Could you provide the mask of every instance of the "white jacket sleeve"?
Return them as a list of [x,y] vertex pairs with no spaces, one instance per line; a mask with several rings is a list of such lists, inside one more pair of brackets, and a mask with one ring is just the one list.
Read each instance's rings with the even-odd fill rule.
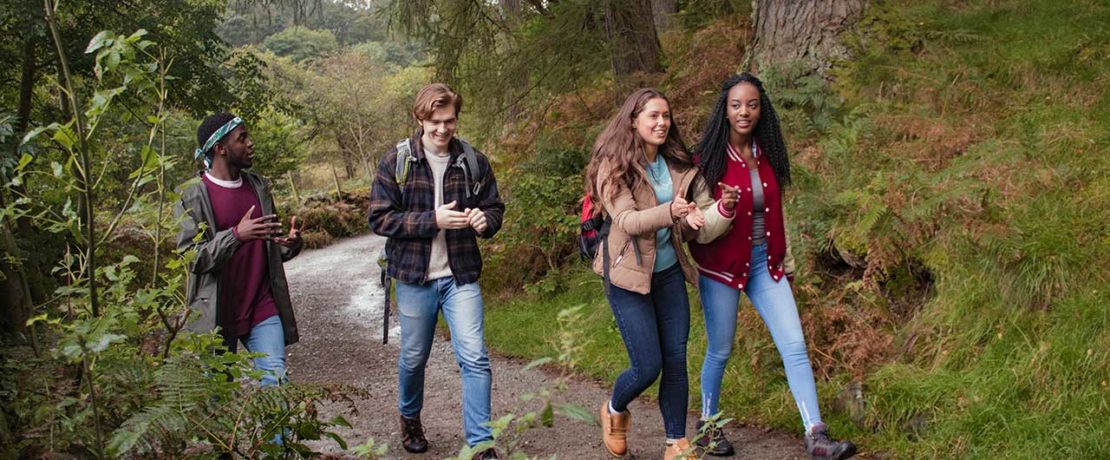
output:
[[695,202],[704,215],[706,222],[704,226],[699,230],[696,240],[699,244],[708,244],[724,235],[728,232],[732,225],[733,217],[725,217],[720,211],[719,200],[714,200],[704,180],[700,177],[695,180],[693,197]]

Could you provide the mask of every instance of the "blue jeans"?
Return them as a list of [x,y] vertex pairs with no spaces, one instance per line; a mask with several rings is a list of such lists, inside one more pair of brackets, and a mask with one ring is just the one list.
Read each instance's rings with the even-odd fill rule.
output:
[[441,310],[451,332],[451,340],[462,377],[462,399],[463,425],[467,444],[471,446],[493,438],[489,424],[491,413],[491,391],[492,375],[488,353],[483,340],[483,302],[478,284],[457,285],[452,277],[445,277],[423,284],[395,283],[401,330],[401,348],[399,360],[399,406],[401,414],[408,419],[420,416],[424,397],[425,366],[431,350],[438,314]]
[[611,401],[614,410],[625,411],[628,404],[650,386],[662,372],[658,401],[664,422],[665,434],[668,439],[678,439],[685,436],[688,401],[688,386],[686,353],[690,322],[689,303],[682,270],[677,262],[673,267],[652,274],[650,294],[643,295],[612,285],[607,296],[628,354],[630,367],[619,375],[614,385]]
[[[784,279],[777,282],[772,279],[767,268],[766,244],[753,247],[749,279],[744,289],[755,308],[763,319],[782,358],[788,383],[803,421],[806,430],[821,420],[816,392],[816,387],[798,312],[789,282]],[[708,346],[701,372],[702,417],[707,418],[717,413],[723,372],[731,352],[735,335],[740,291],[714,280],[699,276],[699,290],[704,313]]]
[[239,340],[243,343],[248,351],[265,354],[267,356],[253,358],[253,367],[264,372],[260,382],[261,387],[273,386],[286,382],[285,341],[282,323],[279,315],[274,315],[253,326],[249,333],[230,343],[228,347],[229,351],[233,353],[237,351]]

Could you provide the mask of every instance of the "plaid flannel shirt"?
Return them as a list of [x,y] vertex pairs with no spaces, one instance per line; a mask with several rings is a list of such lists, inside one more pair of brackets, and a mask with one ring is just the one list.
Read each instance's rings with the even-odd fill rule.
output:
[[[389,259],[387,275],[405,283],[425,283],[431,255],[432,241],[439,231],[435,221],[434,182],[429,164],[426,159],[418,133],[410,140],[415,161],[411,166],[402,194],[395,177],[397,150],[395,146],[380,160],[371,190],[368,214],[369,225],[375,233],[387,237],[386,250]],[[501,228],[505,206],[500,199],[494,174],[486,156],[476,150],[480,173],[473,175],[483,183],[477,195],[467,196],[467,182],[463,168],[465,161],[460,142],[454,138],[449,145],[450,163],[444,174],[443,185],[444,203],[457,202],[456,210],[477,207],[485,213],[488,227],[481,235],[470,228],[445,230],[448,263],[456,283],[461,285],[476,282],[480,275],[482,262],[476,237],[490,238]]]

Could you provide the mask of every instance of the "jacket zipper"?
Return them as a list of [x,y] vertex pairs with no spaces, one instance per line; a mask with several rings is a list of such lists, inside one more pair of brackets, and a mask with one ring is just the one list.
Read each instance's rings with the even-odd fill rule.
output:
[[614,262],[614,266],[618,265],[626,254],[628,248],[631,243],[631,240],[627,240],[625,245],[623,247],[620,254]]

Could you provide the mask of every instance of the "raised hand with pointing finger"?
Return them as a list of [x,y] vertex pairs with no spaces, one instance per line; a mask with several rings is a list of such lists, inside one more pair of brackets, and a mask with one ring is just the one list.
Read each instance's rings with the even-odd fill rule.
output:
[[723,208],[727,211],[732,211],[734,210],[739,199],[739,187],[733,187],[723,182],[718,182],[718,185],[721,189],[721,196],[720,201]]
[[277,216],[273,214],[265,215],[254,219],[250,215],[254,212],[255,206],[251,206],[241,219],[235,228],[235,234],[240,241],[245,242],[261,239],[269,238],[275,231],[280,229],[281,224],[276,221]]

